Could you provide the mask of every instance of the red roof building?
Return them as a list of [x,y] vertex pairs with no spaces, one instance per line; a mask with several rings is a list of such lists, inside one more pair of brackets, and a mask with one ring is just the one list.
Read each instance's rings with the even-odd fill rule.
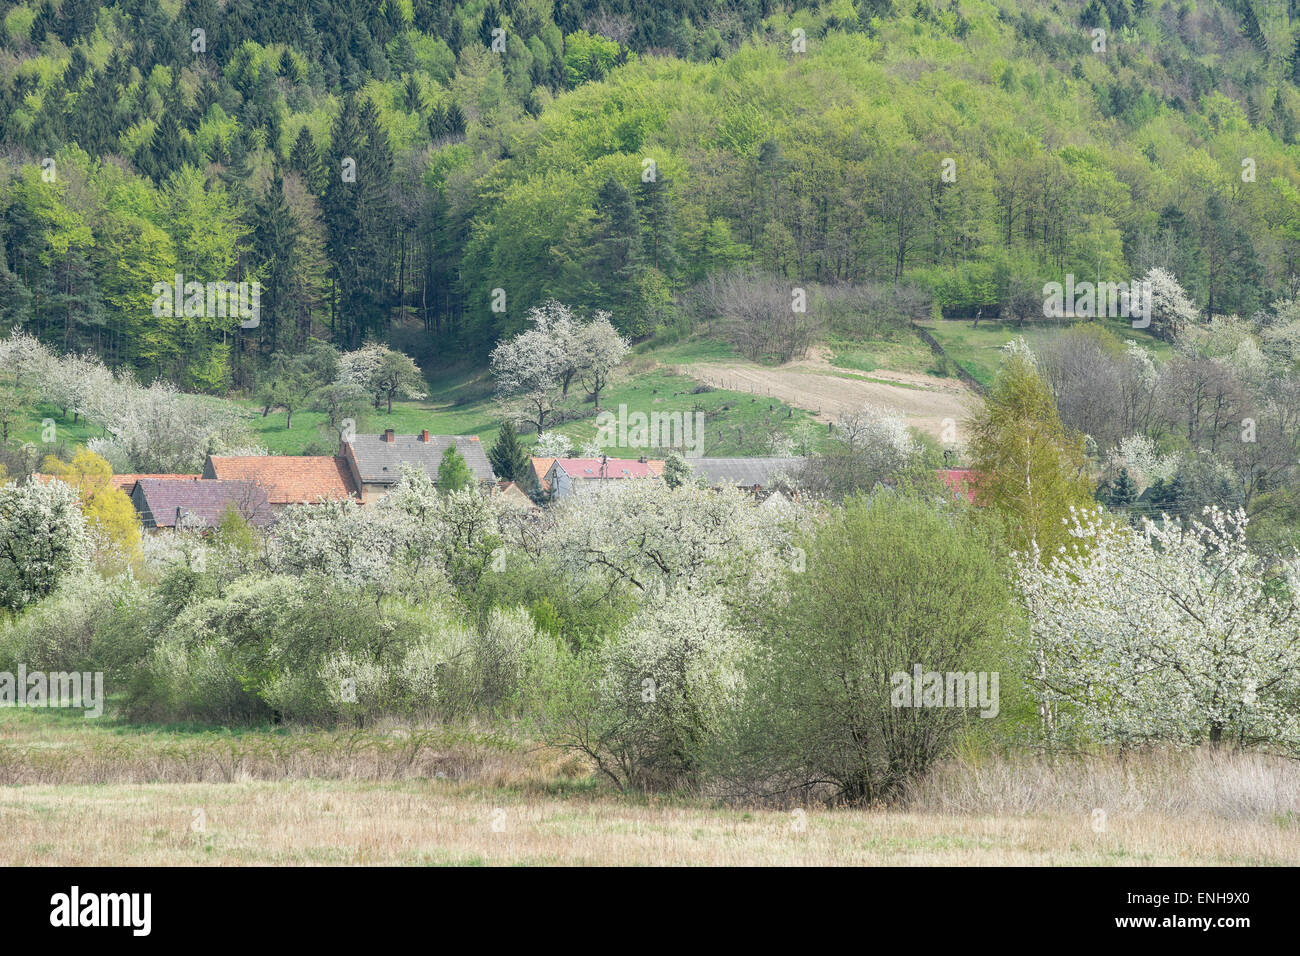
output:
[[203,475],[205,479],[253,481],[264,489],[271,505],[277,509],[292,504],[316,503],[320,501],[356,497],[356,489],[345,460],[335,456],[208,456]]
[[953,493],[955,497],[964,496],[968,502],[974,503],[976,499],[976,472],[972,469],[948,469],[940,471],[940,478]]

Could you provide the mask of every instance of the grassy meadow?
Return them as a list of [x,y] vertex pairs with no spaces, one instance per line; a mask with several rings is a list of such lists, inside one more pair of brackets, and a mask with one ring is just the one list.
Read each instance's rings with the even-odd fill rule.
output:
[[[805,410],[765,396],[710,387],[674,370],[677,366],[702,361],[741,361],[729,346],[713,340],[699,339],[633,353],[601,397],[602,408],[615,411],[624,404],[630,412],[704,413],[707,453],[717,455],[767,454],[766,441],[770,434],[788,434],[812,416]],[[428,398],[417,401],[394,401],[392,413],[385,408],[374,410],[358,425],[359,431],[390,429],[409,434],[426,429],[436,434],[476,436],[487,445],[496,439],[502,409],[494,396],[491,375],[481,366],[431,372]],[[325,415],[308,409],[295,410],[290,420],[281,407],[267,413],[253,398],[231,398],[246,415],[253,442],[273,454],[332,454],[334,443],[324,426]],[[103,435],[101,427],[73,417],[48,404],[40,404],[32,417],[16,430],[17,441],[42,444],[42,420],[54,420],[59,441],[69,445],[84,445],[89,439]],[[576,382],[559,408],[563,421],[553,428],[580,444],[596,436],[595,406]],[[532,437],[525,435],[520,440],[530,444]]]
[[[395,727],[362,731],[307,731],[132,725],[110,716],[88,721],[77,713],[0,709],[0,865],[961,865],[1282,865],[1300,863],[1300,770],[1259,756],[1170,755],[1049,765],[995,758],[944,765],[919,786],[904,806],[870,809],[723,805],[704,797],[622,795],[597,782],[580,760],[493,732]],[[1097,807],[1110,807],[1099,827]]]
[[[1001,361],[1001,349],[1016,337],[1023,337],[1031,348],[1060,331],[1067,324],[1057,323],[1043,323],[1019,325],[1015,322],[981,321],[977,326],[969,320],[931,320],[917,323],[929,330],[950,358],[985,386],[991,385]],[[1099,319],[1095,321],[1122,340],[1131,339],[1150,350],[1158,360],[1166,360],[1170,355],[1171,345],[1154,337],[1146,330],[1132,328],[1130,319]]]

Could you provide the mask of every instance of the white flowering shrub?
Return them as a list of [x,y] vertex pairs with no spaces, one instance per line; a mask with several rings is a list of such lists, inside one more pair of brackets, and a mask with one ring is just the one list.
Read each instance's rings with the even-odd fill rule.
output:
[[1175,341],[1196,318],[1196,308],[1173,273],[1162,268],[1154,267],[1144,277],[1144,281],[1150,283],[1150,333],[1169,342]]
[[1246,545],[1246,515],[1210,509],[1202,522],[1146,521],[1136,531],[1092,511],[1075,514],[1070,530],[1075,545],[1050,561],[1027,560],[1019,567],[1020,588],[1031,615],[1031,670],[1046,733],[1052,738],[1078,731],[1095,740],[1119,744],[1228,742],[1300,750],[1300,715],[1294,705],[1300,689],[1300,617],[1294,602],[1300,576],[1294,560],[1278,578]]
[[88,670],[103,623],[122,605],[130,606],[138,600],[139,590],[132,577],[124,575],[106,580],[93,572],[83,572],[66,578],[48,598],[32,605],[14,619],[0,623],[0,671],[15,672],[20,664],[33,671]]
[[0,609],[15,611],[52,593],[62,580],[89,567],[92,550],[91,542],[77,492],[63,481],[0,485]]
[[674,788],[693,784],[721,726],[742,698],[742,659],[751,646],[716,598],[682,588],[658,592],[639,615],[604,646],[563,660],[538,679],[542,689],[535,703],[544,736],[554,745],[586,755],[620,789]]
[[399,560],[411,535],[413,521],[403,512],[394,508],[363,507],[347,499],[285,508],[267,536],[267,561],[271,572],[301,575],[316,575],[337,583],[356,587],[387,586],[399,569]]
[[787,562],[787,547],[797,526],[798,514],[756,507],[753,498],[735,489],[708,490],[689,483],[673,490],[665,481],[628,479],[598,493],[569,496],[555,508],[555,526],[548,543],[549,553],[577,579],[594,578],[609,589],[626,588],[641,596],[656,593],[660,587],[716,590],[725,602],[736,604],[761,600]]
[[[1261,336],[1264,350],[1285,366],[1293,366],[1300,361],[1300,316],[1268,326],[1263,331]],[[1287,310],[1289,314],[1295,310]]]
[[394,398],[422,399],[427,396],[424,378],[412,359],[403,353],[393,350],[382,344],[372,343],[353,351],[341,353],[337,368],[337,384],[355,386],[370,396],[377,409],[385,400],[391,413]]
[[473,651],[474,682],[480,705],[493,712],[513,699],[519,691],[524,676],[532,646],[539,638],[533,620],[525,610],[492,608],[486,621],[477,629],[472,643]]
[[471,589],[489,566],[500,543],[499,520],[502,503],[471,489],[440,494],[422,469],[404,468],[397,487],[377,503],[363,507],[349,499],[286,507],[267,536],[267,563],[273,572],[300,575],[310,574],[348,585],[418,598],[422,593],[430,598],[445,594],[447,582]]
[[1135,434],[1124,439],[1109,453],[1106,463],[1107,474],[1117,474],[1122,469],[1126,469],[1134,483],[1138,494],[1157,481],[1171,482],[1181,462],[1181,456],[1176,453],[1161,455],[1154,440],[1145,435]]
[[841,499],[855,492],[869,492],[879,483],[891,478],[909,466],[917,457],[921,450],[904,419],[893,411],[866,403],[861,409],[836,421],[831,434],[831,441],[818,453],[811,456],[798,476],[800,487],[817,497]]
[[1002,345],[1002,351],[1008,359],[1020,357],[1030,365],[1037,367],[1037,358],[1026,340],[1023,336],[1018,336]]
[[33,388],[40,398],[101,426],[107,434],[90,441],[90,449],[108,460],[116,472],[171,473],[199,472],[208,454],[230,453],[249,444],[246,413],[234,404],[206,396],[183,394],[172,384],[161,381],[142,388],[129,371],[116,375],[92,356],[57,356],[26,333],[17,332],[0,342],[0,370],[15,372],[23,383]]

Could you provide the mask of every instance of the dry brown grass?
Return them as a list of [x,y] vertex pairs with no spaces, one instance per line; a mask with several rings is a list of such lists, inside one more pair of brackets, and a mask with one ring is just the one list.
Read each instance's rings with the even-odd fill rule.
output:
[[[0,788],[0,865],[345,864],[857,865],[1019,865],[1282,864],[1300,861],[1300,830],[1271,823],[1179,818],[1153,814],[1112,815],[1106,833],[1094,833],[1088,815],[962,816],[863,811],[809,811],[800,832],[796,815],[778,811],[744,811],[659,802],[639,803],[607,797],[553,796],[506,790],[488,791],[442,781],[310,781]],[[193,830],[196,808],[205,814],[203,833]]]
[[[914,793],[908,810],[749,809],[664,798],[641,799],[607,793],[578,765],[553,752],[527,748],[508,738],[473,731],[415,733],[401,727],[360,733],[219,733],[152,730],[29,712],[0,711],[0,865],[511,864],[889,865],[1184,864],[1266,865],[1300,863],[1300,781],[1294,764],[1264,758],[1209,754],[1045,764],[1027,760],[948,764]],[[1094,808],[1108,813],[1103,832],[1094,830]],[[194,810],[202,810],[204,826],[196,831]]]
[[952,761],[940,766],[912,790],[907,804],[914,810],[951,814],[1031,815],[1036,814],[1088,814],[1099,808],[1110,814],[1157,814],[1182,818],[1211,817],[1229,820],[1291,822],[1300,828],[1300,762],[1276,756],[1205,748],[1191,751],[1156,751],[1124,755],[1000,758],[977,761]]
[[529,748],[498,734],[467,731],[394,729],[357,731],[273,733],[176,733],[149,731],[103,734],[93,728],[56,730],[41,733],[0,736],[0,786],[26,786],[44,784],[202,783],[307,779],[383,781],[428,778],[477,781],[490,786],[507,786],[582,771],[578,765],[553,752]]

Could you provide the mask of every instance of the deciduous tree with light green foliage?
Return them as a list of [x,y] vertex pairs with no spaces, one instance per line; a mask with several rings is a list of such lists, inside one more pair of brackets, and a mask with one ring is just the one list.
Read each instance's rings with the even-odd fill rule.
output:
[[446,450],[439,465],[437,475],[437,486],[440,491],[447,493],[464,490],[472,486],[474,477],[466,461],[453,443]]
[[889,799],[951,749],[960,730],[1001,708],[996,699],[987,710],[894,705],[894,674],[912,675],[917,664],[926,672],[988,674],[987,689],[998,692],[1011,671],[1007,640],[1013,605],[1010,590],[983,534],[961,514],[948,511],[923,498],[882,491],[871,498],[853,497],[799,543],[806,552],[805,566],[786,575],[786,596],[770,605],[760,636],[761,652],[748,664],[745,708],[719,759],[739,788],[772,795],[828,785],[840,798],[855,803]]
[[1011,545],[1021,552],[1035,550],[1049,556],[1056,553],[1068,538],[1065,522],[1073,509],[1082,509],[1092,504],[1092,483],[1086,468],[1083,437],[1062,426],[1051,391],[1038,373],[1032,354],[1020,339],[1008,351],[992,390],[970,423],[970,449],[977,503],[995,510],[1003,518]]

